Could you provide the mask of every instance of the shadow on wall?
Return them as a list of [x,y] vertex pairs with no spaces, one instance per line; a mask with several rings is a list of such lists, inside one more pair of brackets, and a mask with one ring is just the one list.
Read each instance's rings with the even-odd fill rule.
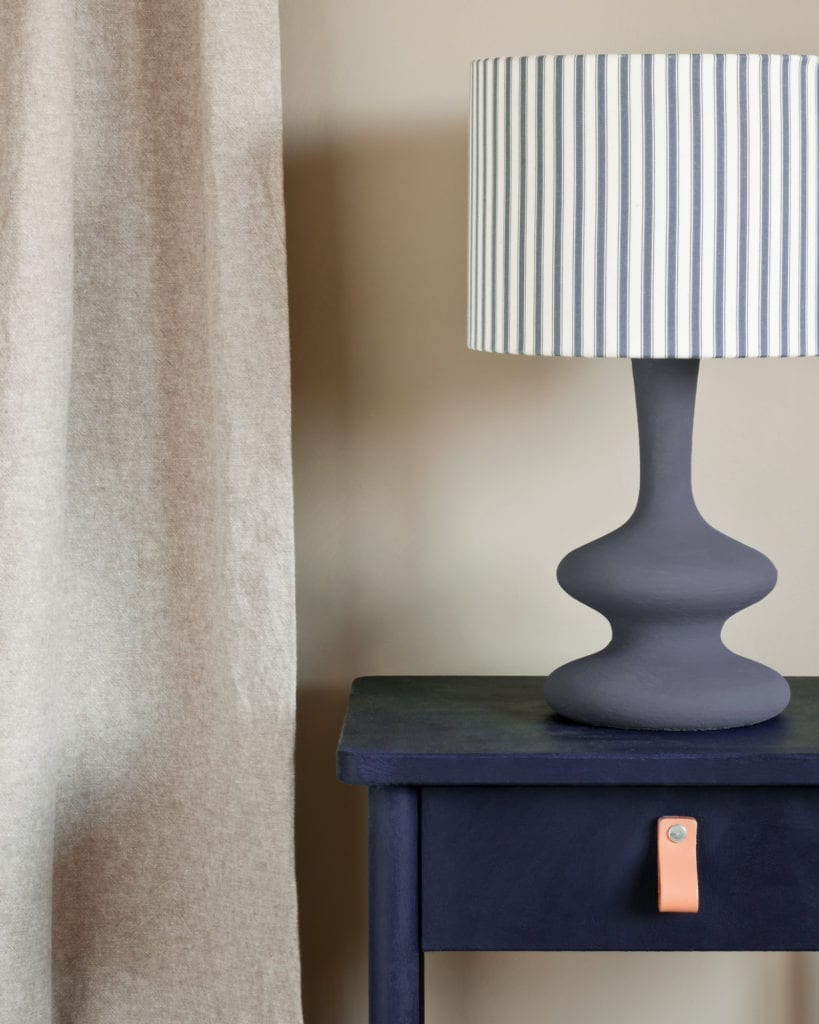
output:
[[[366,1019],[366,795],[334,781],[334,754],[351,677],[374,670],[372,646],[379,632],[395,639],[395,620],[404,614],[413,589],[407,575],[424,514],[421,458],[436,408],[445,407],[453,373],[441,371],[441,361],[463,358],[465,179],[465,135],[461,129],[340,140],[334,145],[284,152],[292,349],[300,681],[298,722],[296,819],[305,1020],[311,1024],[327,1024]],[[384,671],[418,670],[408,645]],[[390,572],[394,585],[369,577]]]
[[[297,560],[302,579],[297,595],[300,656],[296,756],[296,848],[305,1021],[330,1022],[356,1015],[365,1020],[366,1004],[356,1005],[357,979],[365,968],[366,902],[365,795],[334,782],[334,754],[347,696],[342,683],[349,668],[353,623],[346,615],[342,586],[328,565],[326,591],[321,584],[319,564],[345,529],[345,518],[340,513],[348,454],[344,440],[349,418],[347,339],[343,326],[343,255],[337,205],[337,166],[332,152],[285,154],[289,295],[291,319]],[[315,544],[314,538],[326,514],[326,528],[334,540]],[[326,498],[335,504],[336,514],[327,514]],[[315,649],[316,632],[321,635],[321,652]]]
[[301,687],[298,701],[296,769],[296,847],[299,893],[304,1015],[306,1024],[330,1024],[367,1019],[366,992],[366,793],[337,783],[334,778],[334,754],[346,702],[346,687]]

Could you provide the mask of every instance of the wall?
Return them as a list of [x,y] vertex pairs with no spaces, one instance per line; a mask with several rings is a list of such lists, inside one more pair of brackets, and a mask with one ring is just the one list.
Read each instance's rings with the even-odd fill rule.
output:
[[[350,679],[376,673],[541,673],[606,641],[605,622],[561,593],[553,569],[565,551],[617,525],[631,510],[637,480],[635,424],[628,364],[504,358],[472,353],[465,349],[466,135],[468,64],[474,56],[559,52],[702,50],[812,52],[819,50],[819,10],[803,0],[703,0],[699,2],[508,0],[282,0],[287,220],[293,346],[300,687],[297,830],[307,1024],[361,1024],[366,1018],[365,802],[362,793],[335,784],[332,758]],[[819,667],[817,503],[819,447],[819,362],[707,364],[702,371],[695,443],[695,484],[701,508],[717,526],[770,554],[781,571],[775,594],[728,625],[725,637],[736,649],[796,675]],[[814,1015],[810,994],[817,974],[809,958],[782,954],[438,954],[427,958],[429,1024],[559,1021],[564,1024],[662,1019],[665,1024],[806,1024]]]

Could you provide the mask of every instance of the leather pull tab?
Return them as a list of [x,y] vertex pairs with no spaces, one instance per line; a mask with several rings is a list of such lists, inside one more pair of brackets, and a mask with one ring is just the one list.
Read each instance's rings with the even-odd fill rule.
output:
[[699,908],[699,894],[697,860],[697,820],[689,817],[663,817],[658,820],[657,830],[658,884],[658,907],[660,912],[681,913],[696,913]]

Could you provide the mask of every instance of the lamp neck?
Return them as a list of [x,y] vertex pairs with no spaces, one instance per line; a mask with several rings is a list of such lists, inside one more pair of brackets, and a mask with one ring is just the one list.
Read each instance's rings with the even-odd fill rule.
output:
[[635,515],[650,512],[652,516],[666,516],[675,523],[689,510],[698,515],[694,501],[691,478],[693,423],[699,364],[699,359],[632,359],[632,365],[637,413],[640,456],[640,489]]

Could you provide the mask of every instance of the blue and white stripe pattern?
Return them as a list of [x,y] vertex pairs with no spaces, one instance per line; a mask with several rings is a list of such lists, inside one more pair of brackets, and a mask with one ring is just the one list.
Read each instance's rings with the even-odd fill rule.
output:
[[470,348],[492,352],[591,357],[768,357],[819,355],[819,62],[814,56],[675,54],[556,56],[481,59],[473,62],[471,102],[468,339]]

